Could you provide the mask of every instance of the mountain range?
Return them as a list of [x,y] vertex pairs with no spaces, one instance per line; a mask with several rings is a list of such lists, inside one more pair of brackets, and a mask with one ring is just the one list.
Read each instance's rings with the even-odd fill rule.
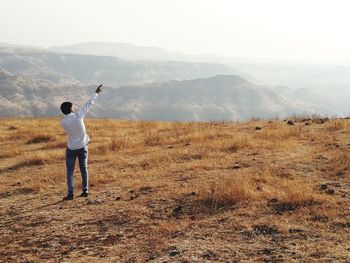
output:
[[173,61],[130,61],[122,60],[116,57],[57,53],[40,49],[33,49],[13,47],[0,47],[0,68],[15,74],[19,73],[34,78],[44,79],[49,81],[76,80],[86,83],[104,83],[116,87],[127,84],[141,84],[147,82],[174,80],[182,80],[212,76],[218,74],[229,74],[234,73],[233,69],[225,65],[213,63],[197,63]]
[[[306,87],[294,89],[283,85],[268,86],[242,68],[212,62],[193,62],[197,59],[205,61],[204,57],[186,55],[157,48],[147,48],[124,44],[102,43],[87,43],[70,46],[46,48],[26,47],[0,44],[0,86],[1,116],[49,116],[61,114],[57,110],[61,101],[72,100],[77,104],[81,104],[97,83],[104,83],[106,87],[92,114],[99,117],[108,117],[130,119],[163,120],[231,120],[248,119],[254,117],[283,117],[293,114],[333,114],[332,107],[327,107],[328,101],[318,93]],[[221,57],[210,56],[213,59]]]
[[[134,86],[122,86],[118,88],[106,87],[91,112],[92,116],[126,119],[189,121],[232,120],[248,119],[252,117],[270,118],[275,117],[282,117],[297,113],[311,114],[315,112],[312,108],[302,103],[279,94],[271,89],[257,86],[235,75],[218,75],[213,77],[190,80],[160,82]],[[93,90],[94,86],[84,85],[76,81],[54,83],[46,80],[34,79],[21,74],[13,74],[0,69],[0,97],[1,107],[0,116],[54,116],[61,115],[59,107],[63,101],[72,101],[76,108],[81,106]]]
[[181,81],[170,81],[158,83],[152,83],[139,86],[123,86],[109,93],[107,97],[109,101],[105,104],[110,106],[110,111],[119,118],[151,120],[192,121],[229,120],[229,121],[247,119],[254,117],[262,118],[285,117],[294,114],[312,114],[316,112],[313,107],[308,106],[300,101],[281,95],[269,88],[255,85],[244,79],[235,75],[218,75],[212,77]]

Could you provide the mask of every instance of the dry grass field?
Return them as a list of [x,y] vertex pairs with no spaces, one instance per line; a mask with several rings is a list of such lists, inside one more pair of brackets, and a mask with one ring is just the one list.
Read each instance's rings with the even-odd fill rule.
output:
[[[220,122],[202,123],[179,123],[105,120],[86,119],[86,126],[92,141],[89,147],[90,195],[86,198],[77,197],[71,201],[61,201],[66,194],[65,161],[65,147],[66,137],[57,119],[0,119],[0,262],[350,262],[350,119],[325,120],[317,118],[305,120],[295,117],[293,126],[282,120],[265,121],[257,120],[241,123]],[[75,195],[79,196],[81,178],[76,164],[75,181]]]

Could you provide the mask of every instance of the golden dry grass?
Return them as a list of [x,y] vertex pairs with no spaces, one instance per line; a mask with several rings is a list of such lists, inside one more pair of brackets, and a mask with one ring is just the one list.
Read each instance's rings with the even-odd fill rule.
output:
[[[59,124],[59,119],[0,119],[0,262],[173,262],[203,262],[207,261],[228,262],[281,262],[350,262],[350,207],[349,163],[350,153],[350,121],[345,119],[324,120],[316,116],[309,118],[293,116],[294,125],[287,125],[286,121],[275,120],[267,121],[256,119],[244,123],[214,122],[202,123],[124,121],[86,119],[87,130],[92,141],[89,147],[90,195],[89,199],[77,198],[70,202],[60,202],[66,191],[65,170],[65,151],[66,137]],[[76,166],[76,195],[81,184],[78,166]]]

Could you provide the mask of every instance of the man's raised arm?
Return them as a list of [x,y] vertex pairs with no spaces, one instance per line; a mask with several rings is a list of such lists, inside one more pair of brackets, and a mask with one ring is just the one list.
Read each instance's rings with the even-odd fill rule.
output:
[[98,96],[98,95],[102,90],[102,84],[98,86],[95,92],[88,100],[82,108],[77,111],[78,116],[80,119],[85,118],[86,115],[89,110],[92,106],[94,102]]

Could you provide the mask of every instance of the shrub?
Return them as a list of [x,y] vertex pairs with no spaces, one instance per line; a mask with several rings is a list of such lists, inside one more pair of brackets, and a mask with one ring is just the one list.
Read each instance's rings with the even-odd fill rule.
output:
[[309,205],[317,202],[322,201],[321,195],[314,191],[313,187],[304,180],[276,176],[272,174],[269,168],[260,170],[250,170],[243,172],[235,173],[220,180],[213,182],[207,186],[206,191],[202,191],[200,198],[214,209],[217,209],[221,207],[234,205],[247,202],[268,200],[273,199],[277,200],[276,205],[277,209],[283,209],[283,207],[294,209],[305,205]]
[[162,139],[158,130],[154,130],[148,129],[146,133],[143,137],[144,145],[147,146],[154,146],[161,145],[162,141]]
[[35,136],[35,137],[27,141],[27,144],[32,144],[41,143],[48,142],[54,139],[52,136],[48,135],[38,135],[40,136]]
[[125,138],[113,138],[111,142],[110,147],[112,151],[118,151],[126,147],[127,143],[128,144]]

